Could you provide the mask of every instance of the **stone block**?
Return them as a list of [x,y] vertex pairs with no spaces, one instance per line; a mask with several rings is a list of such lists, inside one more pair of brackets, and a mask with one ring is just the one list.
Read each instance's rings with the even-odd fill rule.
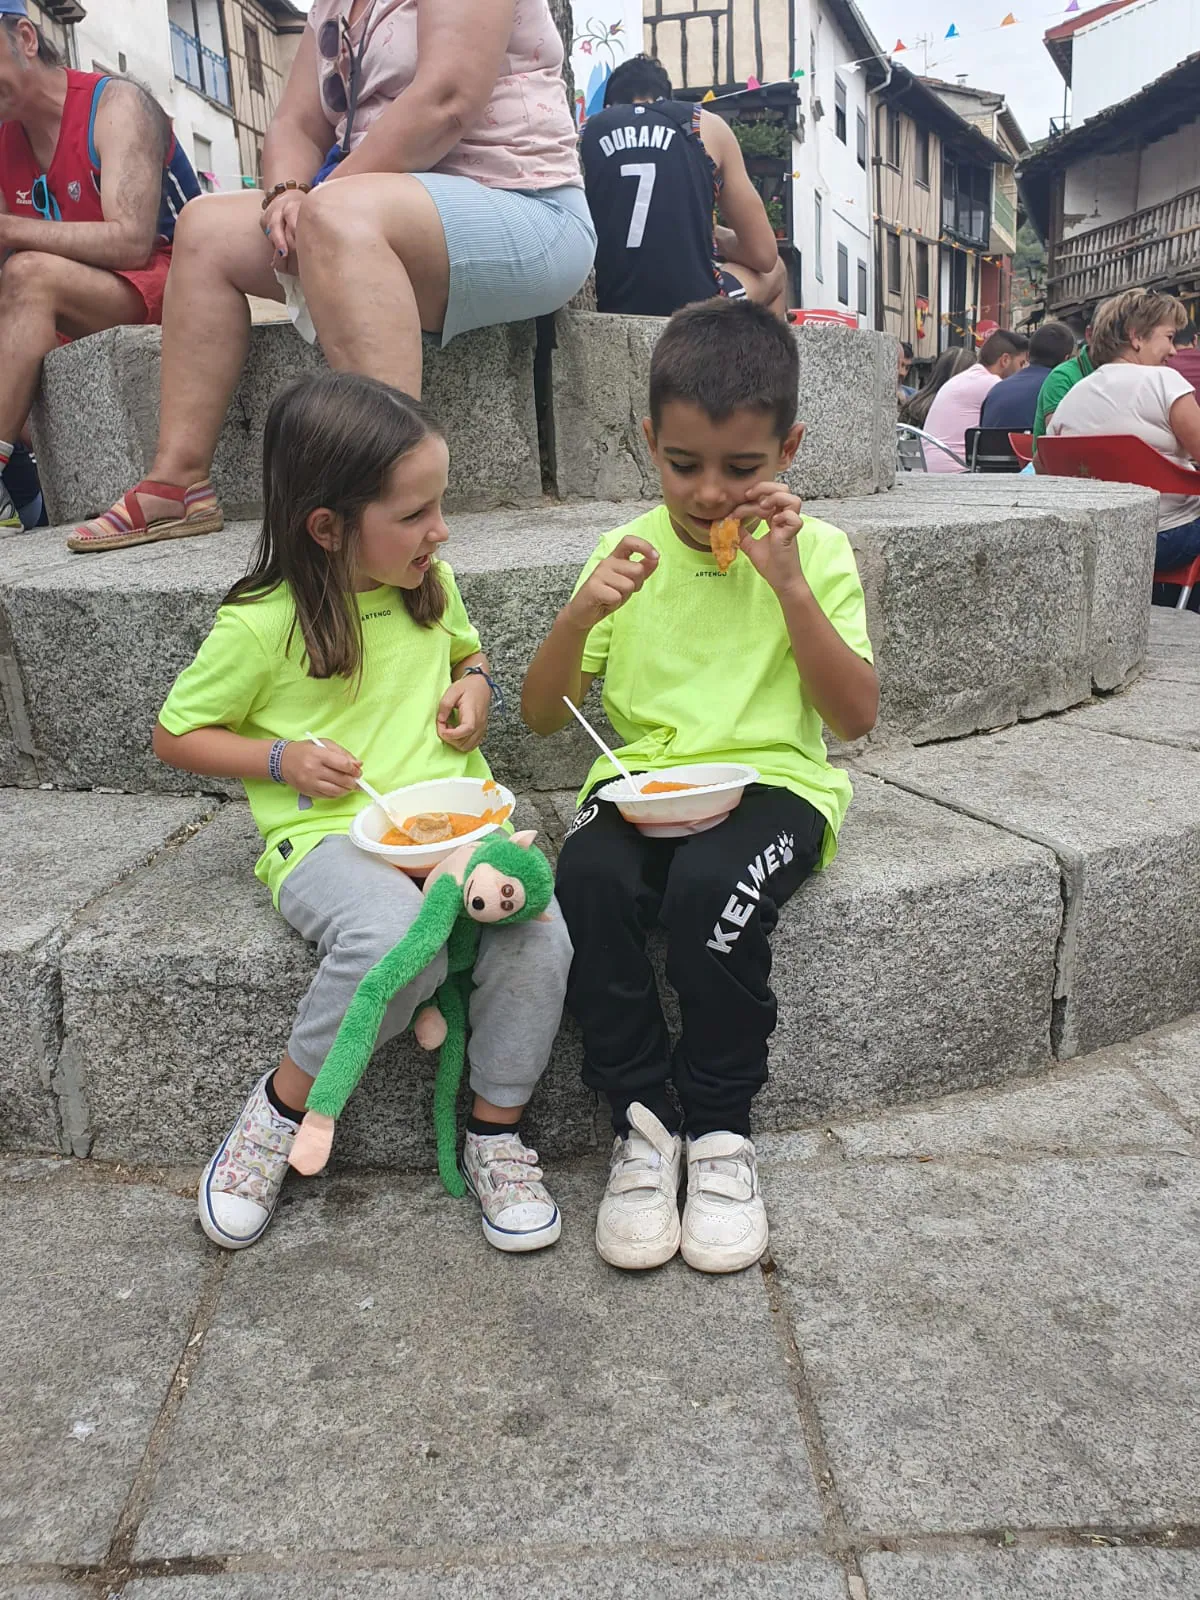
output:
[[[1200,1200],[1197,1164],[1165,1153],[1086,1160],[892,1162],[779,1168],[765,1177],[774,1258],[852,1537],[1060,1528],[1176,1528],[1193,1524],[1200,1513],[1200,1438],[1193,1421],[1200,1401],[1200,1331],[1194,1313],[1200,1242],[1192,1215]],[[1096,1593],[1087,1585],[972,1589],[951,1583],[939,1588],[894,1588],[894,1596],[1047,1595]]]
[[87,1152],[86,1118],[71,1060],[61,1055],[60,949],[74,921],[88,904],[208,813],[208,804],[156,797],[50,793],[0,788],[0,832],[7,844],[0,858],[0,902],[6,910],[0,934],[0,1147]]
[[[5,1286],[0,1301],[0,1342],[5,1352],[4,1406],[0,1410],[0,1563],[38,1568],[47,1581],[55,1565],[76,1569],[105,1556],[189,1334],[201,1282],[204,1260],[189,1229],[195,1205],[161,1188],[102,1185],[62,1177],[0,1191],[0,1230],[5,1242]],[[5,1589],[0,1593],[40,1600],[39,1587]],[[47,1585],[46,1600],[58,1591]]]
[[[1152,745],[1165,744],[1188,750],[1200,750],[1200,697],[1197,693],[1197,684],[1154,675],[1141,678],[1124,691],[1086,705],[1067,714],[1064,720],[1066,726],[1111,734]],[[1146,751],[1147,757],[1153,759],[1152,752]]]
[[[1104,487],[1084,496],[1058,491],[1014,479],[1004,491],[988,487],[996,479],[955,477],[915,485],[904,480],[892,494],[839,502],[815,501],[807,508],[850,534],[866,592],[869,628],[882,684],[877,741],[902,734],[916,742],[950,738],[1069,708],[1087,698],[1095,682],[1107,687],[1132,672],[1145,654],[1150,553],[1154,535],[1153,495],[1117,485],[1119,517],[1108,527]],[[1114,600],[1112,582],[1105,589],[1100,578],[1124,560],[1136,577]],[[1096,520],[1103,522],[1107,553],[1099,564]]]
[[[779,998],[779,1024],[771,1046],[771,1080],[756,1103],[756,1125],[774,1130],[848,1111],[991,1083],[1033,1072],[1048,1060],[1055,947],[1061,920],[1058,873],[1050,853],[873,781],[855,777],[855,798],[843,832],[842,852],[832,867],[803,887],[786,908],[773,939],[773,985]],[[963,950],[972,952],[969,972],[963,969]]]
[[1074,1596],[1091,1600],[1186,1600],[1200,1592],[1200,1554],[1192,1550],[1173,1551],[1150,1548],[1091,1548],[1072,1546],[1065,1548],[999,1550],[977,1547],[970,1550],[895,1553],[874,1551],[861,1558],[871,1600],[1001,1600],[1047,1600],[1051,1596]]
[[[661,1600],[776,1600],[844,1600],[846,1592],[841,1567],[826,1557],[815,1555],[773,1558],[759,1553],[738,1557],[701,1541],[683,1554],[644,1553],[619,1546],[600,1554],[538,1555],[514,1562],[502,1556],[418,1567],[406,1562],[399,1567],[279,1573],[227,1574],[133,1581],[124,1587],[124,1600],[500,1600],[513,1595],[537,1595],[539,1600],[624,1600],[637,1593]],[[66,1600],[76,1589],[7,1595],[0,1586],[0,1600]]]
[[[154,868],[101,900],[82,918],[61,954],[64,1046],[78,1066],[96,1157],[182,1163],[208,1159],[255,1079],[278,1059],[286,1044],[296,1008],[317,967],[315,952],[290,929],[252,873],[260,845],[247,806],[234,803],[182,847],[167,854]],[[432,1092],[435,1061],[407,1034],[380,1053],[339,1125],[334,1158],[340,1164],[429,1167],[433,1164]],[[567,1028],[536,1094],[526,1121],[531,1137],[557,1156],[594,1147],[594,1098],[580,1083],[578,1035]]]
[[1100,1065],[1101,1056],[1088,1058],[1088,1071],[1062,1071],[1028,1084],[956,1096],[909,1111],[896,1110],[878,1118],[837,1124],[836,1143],[849,1158],[943,1158],[956,1155],[1004,1156],[1033,1150],[1072,1154],[1098,1153],[1106,1150],[1157,1149],[1189,1154],[1198,1148],[1181,1120],[1163,1109],[1139,1078],[1128,1069],[1134,1047],[1123,1046],[1104,1053],[1112,1064]]
[[1196,808],[1200,755],[1160,745],[1154,748],[1057,722],[922,750],[890,749],[862,758],[871,771],[962,812],[986,820],[1053,850],[1061,866],[1065,912],[1056,983],[1055,1048],[1064,1058],[1128,1038],[1193,1011],[1200,982],[1200,817]]
[[1132,1048],[1133,1060],[1137,1070],[1164,1098],[1175,1114],[1195,1131],[1200,1134],[1200,1019],[1191,1019],[1176,1027],[1164,1028],[1140,1038]]
[[[654,497],[660,490],[644,439],[641,420],[647,415],[650,356],[666,319],[566,311],[556,317],[552,378],[553,461],[557,492],[565,498],[628,499]],[[895,340],[875,332],[804,325],[793,330],[800,353],[799,417],[806,425],[805,438],[788,482],[804,496],[867,494],[891,487],[894,478]]]
[[1179,612],[1173,609],[1155,606],[1151,608],[1148,636],[1146,676],[1165,681],[1200,684],[1200,615],[1190,611]]
[[[692,1550],[707,1537],[764,1546],[817,1534],[822,1522],[783,1346],[760,1274],[748,1272],[715,1286],[677,1260],[655,1274],[621,1274],[598,1259],[591,1231],[605,1168],[598,1162],[549,1173],[565,1224],[555,1249],[517,1258],[501,1256],[482,1240],[476,1208],[449,1200],[432,1181],[348,1179],[299,1188],[262,1243],[236,1259],[163,1458],[135,1549],[136,1559],[221,1556],[276,1549],[362,1552],[439,1560],[444,1549],[577,1546]],[[274,1426],[270,1451],[230,1451],[230,1430],[248,1409]],[[629,1440],[659,1434],[669,1412],[670,1449],[630,1450]],[[494,1493],[519,1460],[520,1495]],[[309,1402],[298,1409],[292,1398],[299,1382]]]
[[[141,477],[151,464],[157,439],[161,329],[121,327],[59,349],[47,358],[34,424],[44,489],[53,521],[73,521],[100,512]],[[528,504],[539,499],[542,491],[533,384],[534,324],[521,323],[477,330],[455,339],[445,350],[425,341],[424,399],[444,425],[451,454],[448,508]],[[228,517],[256,514],[262,503],[262,436],[267,412],[275,395],[291,379],[326,369],[320,352],[303,341],[287,323],[253,327],[248,361],[231,402],[214,461],[213,481]]]

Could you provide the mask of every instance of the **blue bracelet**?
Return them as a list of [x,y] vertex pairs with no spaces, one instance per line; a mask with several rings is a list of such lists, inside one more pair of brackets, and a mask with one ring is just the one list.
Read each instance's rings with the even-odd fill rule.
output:
[[268,759],[268,771],[271,781],[281,785],[286,782],[282,772],[282,759],[284,752],[291,741],[284,739],[277,739],[271,746]]
[[466,668],[462,676],[478,675],[482,677],[488,685],[498,713],[503,715],[506,709],[504,695],[499,685],[487,671],[480,666],[476,665]]

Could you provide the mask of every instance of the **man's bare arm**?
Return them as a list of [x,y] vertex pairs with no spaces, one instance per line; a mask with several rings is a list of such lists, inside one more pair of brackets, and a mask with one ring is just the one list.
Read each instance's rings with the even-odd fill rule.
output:
[[16,250],[45,252],[108,270],[135,270],[146,266],[154,248],[162,189],[162,171],[170,133],[166,116],[137,85],[116,79],[105,87],[96,116],[95,141],[101,164],[101,204],[104,222],[55,222],[0,214],[0,252]]
[[726,260],[744,265],[760,273],[770,272],[778,260],[778,246],[761,197],[749,179],[740,147],[728,125],[713,113],[701,112],[700,135],[706,150],[721,174],[722,184],[719,205],[729,227],[717,229],[718,250]]

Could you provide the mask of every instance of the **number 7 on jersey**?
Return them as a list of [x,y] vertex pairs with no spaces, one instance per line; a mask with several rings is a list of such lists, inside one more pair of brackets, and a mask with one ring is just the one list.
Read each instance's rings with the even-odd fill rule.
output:
[[627,249],[636,249],[641,246],[657,172],[656,166],[651,163],[631,163],[620,165],[621,177],[635,177],[638,181],[638,189],[635,198],[626,243]]

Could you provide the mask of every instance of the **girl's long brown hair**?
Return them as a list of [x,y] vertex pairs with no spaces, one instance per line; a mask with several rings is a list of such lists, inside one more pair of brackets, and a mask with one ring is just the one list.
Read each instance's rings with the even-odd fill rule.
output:
[[[394,463],[440,429],[431,415],[412,397],[379,381],[347,373],[329,373],[297,380],[280,392],[269,409],[264,436],[264,514],[261,534],[249,570],[226,595],[224,604],[250,603],[286,583],[294,600],[295,616],[287,641],[289,650],[298,627],[303,640],[310,677],[356,679],[362,668],[362,629],[354,583],[361,517],[366,507],[384,496],[387,476]],[[442,617],[448,601],[434,562],[418,588],[398,590],[409,613],[421,626],[432,626]],[[307,525],[311,513],[324,507],[341,519],[342,535],[338,549],[328,552],[311,537]]]

